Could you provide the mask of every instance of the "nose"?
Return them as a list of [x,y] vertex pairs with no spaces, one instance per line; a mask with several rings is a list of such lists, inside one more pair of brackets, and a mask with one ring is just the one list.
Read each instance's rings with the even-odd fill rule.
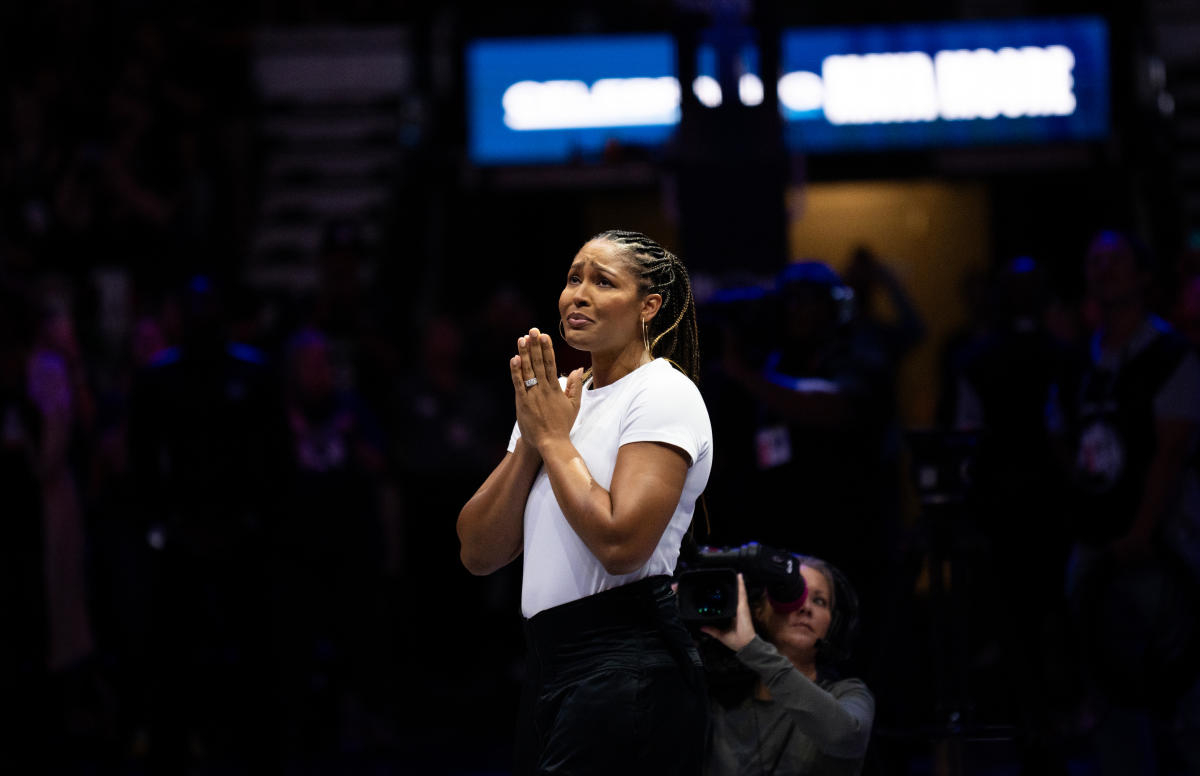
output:
[[578,307],[586,306],[589,304],[588,285],[585,281],[573,287],[569,294],[568,300],[571,306]]

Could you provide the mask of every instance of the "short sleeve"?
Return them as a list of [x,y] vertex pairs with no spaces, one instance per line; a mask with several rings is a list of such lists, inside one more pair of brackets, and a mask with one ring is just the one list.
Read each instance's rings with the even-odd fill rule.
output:
[[673,371],[668,377],[649,381],[633,400],[620,433],[619,445],[648,441],[668,444],[683,450],[689,459],[689,465],[694,464],[707,450],[711,442],[711,428],[706,406],[697,388],[687,377]]

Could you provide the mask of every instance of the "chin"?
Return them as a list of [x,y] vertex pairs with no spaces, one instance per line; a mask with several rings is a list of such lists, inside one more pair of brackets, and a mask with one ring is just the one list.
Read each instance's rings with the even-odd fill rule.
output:
[[788,640],[788,646],[793,650],[797,652],[815,652],[818,639],[809,633],[806,633],[792,638]]

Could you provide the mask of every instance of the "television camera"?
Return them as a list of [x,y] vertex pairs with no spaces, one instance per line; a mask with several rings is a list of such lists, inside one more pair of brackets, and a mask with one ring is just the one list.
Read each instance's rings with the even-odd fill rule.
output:
[[700,546],[689,558],[681,560],[677,574],[677,600],[682,620],[691,626],[709,625],[724,630],[732,625],[737,609],[738,598],[737,573],[741,572],[746,585],[748,598],[752,600],[765,594],[777,611],[789,611],[800,608],[806,600],[807,588],[800,569],[801,563],[794,554],[754,542],[735,547],[718,547]]

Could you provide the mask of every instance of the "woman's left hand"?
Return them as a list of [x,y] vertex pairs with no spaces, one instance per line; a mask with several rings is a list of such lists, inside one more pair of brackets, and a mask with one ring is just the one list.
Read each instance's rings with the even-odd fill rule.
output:
[[[514,388],[517,420],[523,438],[540,452],[546,440],[567,438],[579,409],[583,369],[576,369],[568,376],[565,388],[560,389],[552,341],[549,335],[542,333],[536,328],[531,328],[528,334],[517,339],[518,354],[510,360],[510,371]],[[536,379],[537,383],[527,387],[527,380]]]

